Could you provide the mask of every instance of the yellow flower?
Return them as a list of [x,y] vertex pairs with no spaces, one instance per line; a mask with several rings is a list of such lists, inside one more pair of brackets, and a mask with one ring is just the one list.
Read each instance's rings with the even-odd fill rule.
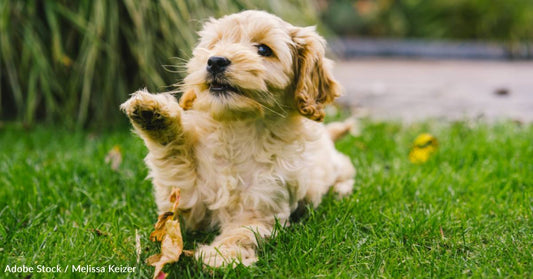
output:
[[413,163],[417,164],[426,162],[429,158],[436,150],[438,146],[438,142],[436,138],[430,134],[426,133],[418,135],[414,142],[409,155],[409,160]]

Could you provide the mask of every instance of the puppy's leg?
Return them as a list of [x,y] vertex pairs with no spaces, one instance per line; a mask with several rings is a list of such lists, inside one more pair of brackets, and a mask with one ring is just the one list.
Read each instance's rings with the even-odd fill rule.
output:
[[[169,200],[170,193],[176,187],[181,189],[183,200],[190,200],[196,180],[196,173],[194,168],[192,151],[192,135],[183,129],[181,116],[182,110],[173,96],[169,94],[151,94],[143,90],[133,93],[131,98],[121,105],[121,109],[128,115],[136,132],[144,141],[149,151],[145,161],[150,170],[150,176],[154,186],[156,202],[160,214],[171,209],[172,204]],[[204,215],[202,206],[189,211],[192,221],[188,225],[200,222]],[[192,209],[190,204],[186,209]]]
[[132,94],[131,98],[121,105],[121,109],[125,112],[130,119],[136,131],[145,141],[149,149],[153,145],[165,145],[181,137],[183,132],[181,125],[181,110],[175,98],[169,94],[151,94],[145,90],[140,90]]
[[[248,267],[258,260],[256,253],[257,244],[257,238],[262,238],[270,236],[273,230],[274,220],[270,222],[260,222],[254,221],[246,222],[238,222],[227,224],[223,227],[220,235],[216,237],[212,244],[208,245],[204,245],[197,248],[195,254],[196,259],[202,260],[204,264],[212,267],[231,266],[235,267],[239,262]],[[246,220],[246,217],[241,218]]]
[[313,166],[317,168],[311,170],[313,171],[306,172],[306,176],[304,177],[305,185],[307,185],[304,200],[307,202],[312,203],[315,207],[319,205],[324,194],[326,194],[331,187],[340,199],[341,198],[349,195],[353,192],[354,179],[356,171],[351,162],[349,157],[337,151],[332,146],[325,151],[329,154],[317,158],[321,160],[317,160]]
[[334,162],[337,172],[337,178],[335,183],[333,189],[340,197],[344,197],[349,195],[353,192],[354,180],[356,173],[355,169],[350,160],[346,155],[342,154],[337,151],[336,158]]

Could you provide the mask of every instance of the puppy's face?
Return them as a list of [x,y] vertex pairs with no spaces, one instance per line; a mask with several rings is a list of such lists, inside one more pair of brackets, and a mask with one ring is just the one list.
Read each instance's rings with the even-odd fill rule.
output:
[[324,40],[311,28],[301,28],[295,27],[268,13],[257,11],[246,11],[216,20],[212,19],[204,25],[204,29],[200,33],[200,42],[194,50],[193,57],[187,65],[188,75],[184,80],[186,92],[181,101],[183,106],[190,107],[191,99],[195,109],[209,111],[214,118],[230,120],[235,119],[263,117],[269,115],[284,116],[295,109],[305,116],[315,120],[321,120],[324,116],[323,105],[332,101],[339,94],[339,88],[330,73],[330,61],[324,58]]

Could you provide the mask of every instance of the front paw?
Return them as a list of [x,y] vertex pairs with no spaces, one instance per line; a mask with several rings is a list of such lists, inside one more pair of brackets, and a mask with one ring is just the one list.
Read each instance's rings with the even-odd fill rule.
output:
[[169,105],[177,105],[177,101],[170,99],[172,96],[162,94],[158,95],[151,94],[144,90],[133,93],[131,98],[121,105],[121,109],[126,113],[133,123],[138,125],[145,130],[158,130],[165,129],[170,123],[172,116],[172,111],[169,110]]
[[195,258],[202,261],[206,265],[211,267],[216,268],[224,266],[229,266],[234,267],[240,263],[246,266],[250,266],[258,260],[254,249],[250,248],[246,248],[238,245],[232,245],[228,246],[224,245],[217,246],[211,245],[205,245],[198,248],[195,253]]

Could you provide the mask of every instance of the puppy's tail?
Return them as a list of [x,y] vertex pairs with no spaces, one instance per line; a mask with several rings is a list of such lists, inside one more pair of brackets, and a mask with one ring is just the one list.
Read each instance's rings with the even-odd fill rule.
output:
[[333,122],[326,125],[326,129],[332,141],[336,141],[349,133],[355,136],[359,134],[358,121],[353,117],[352,117],[340,122]]

